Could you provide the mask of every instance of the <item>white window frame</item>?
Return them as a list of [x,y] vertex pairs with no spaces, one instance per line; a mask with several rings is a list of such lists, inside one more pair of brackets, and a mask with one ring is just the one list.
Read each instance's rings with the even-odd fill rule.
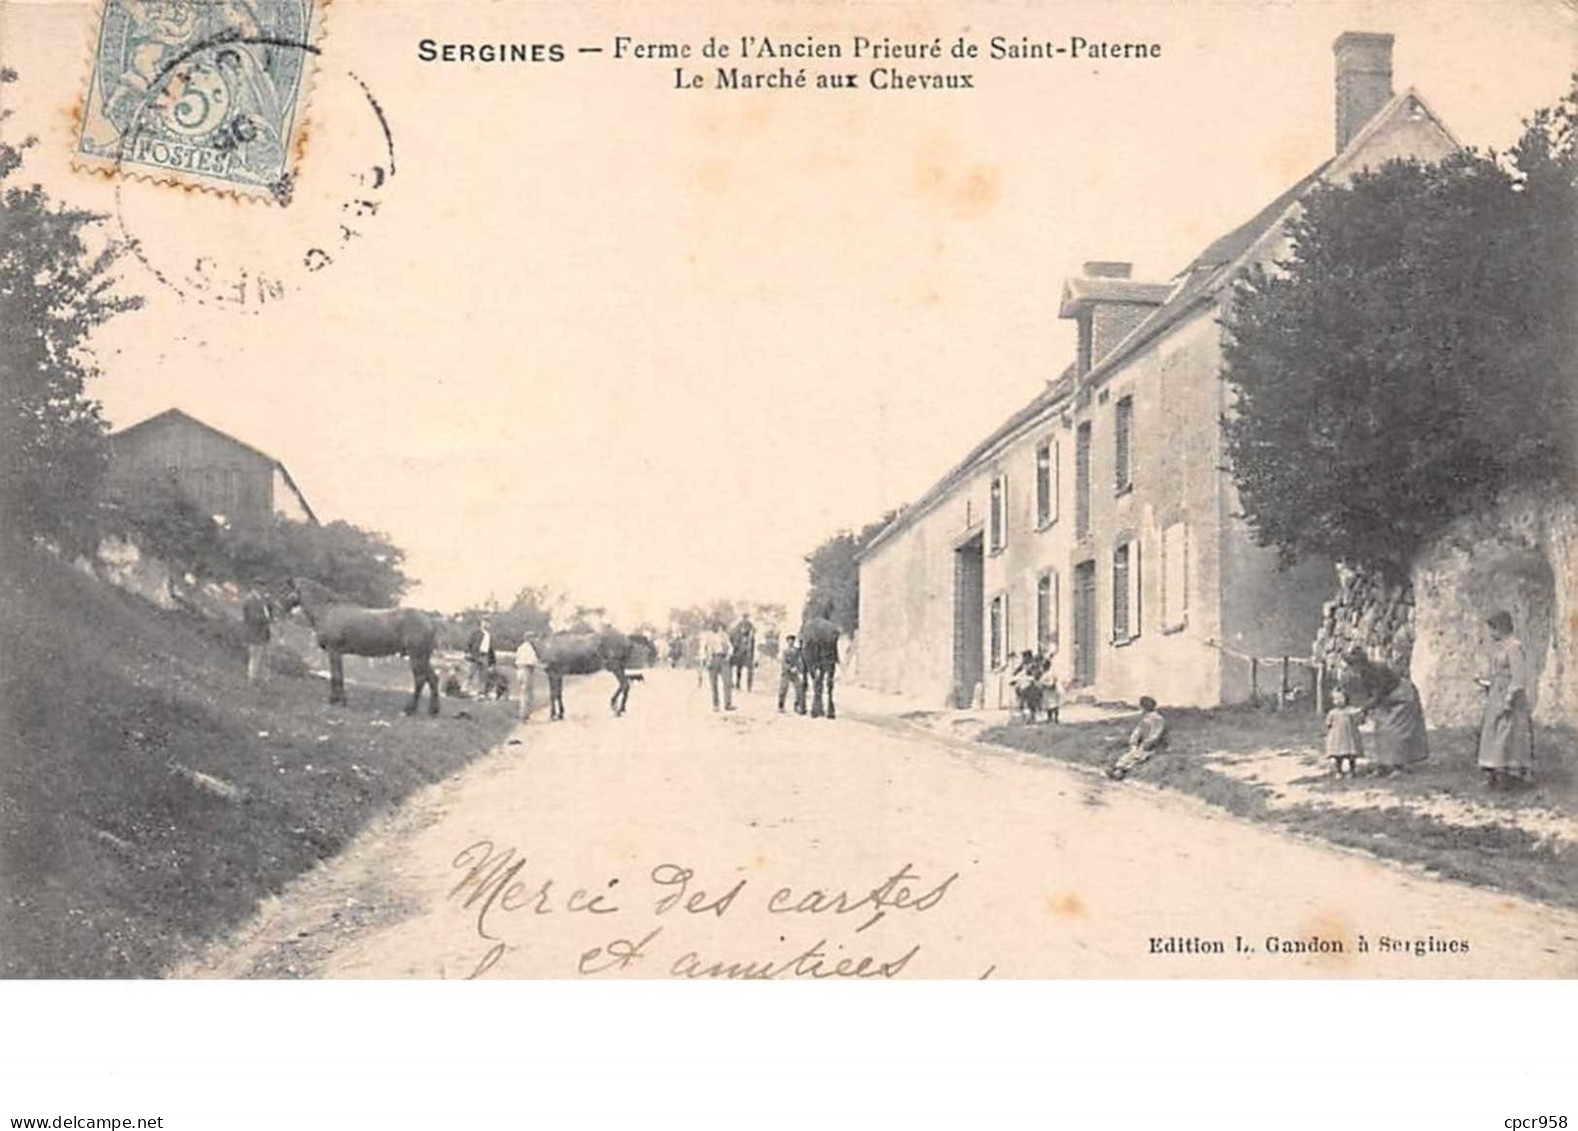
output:
[[[1059,571],[1053,567],[1041,570],[1036,579],[1036,632],[1035,649],[1047,655],[1055,654],[1060,648],[1059,620],[1060,616],[1060,582]],[[1047,588],[1048,600],[1044,618],[1041,599],[1043,582],[1048,582]]]
[[[1060,468],[1060,442],[1057,437],[1049,436],[1036,446],[1035,452],[1036,466],[1036,501],[1038,529],[1046,529],[1056,524],[1059,518]],[[1043,451],[1046,455],[1045,495],[1043,495],[1042,458]]]
[[[1142,615],[1141,593],[1142,559],[1138,537],[1130,537],[1118,542],[1114,547],[1111,559],[1112,599],[1110,612],[1111,620],[1111,639],[1114,645],[1125,645],[1141,637]],[[1118,607],[1119,587],[1117,575],[1118,552],[1126,549],[1127,578],[1123,589],[1126,617],[1125,632],[1120,636],[1118,629]]]

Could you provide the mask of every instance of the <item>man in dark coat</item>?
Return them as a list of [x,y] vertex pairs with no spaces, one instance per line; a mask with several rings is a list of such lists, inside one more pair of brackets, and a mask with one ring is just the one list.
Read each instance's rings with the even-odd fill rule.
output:
[[794,707],[795,712],[802,715],[806,713],[806,677],[803,652],[795,636],[791,634],[785,638],[785,643],[780,657],[781,669],[780,684],[778,694],[778,711],[784,712],[788,689],[792,686],[795,692]]
[[466,655],[469,663],[468,682],[478,697],[485,696],[492,683],[492,675],[496,666],[496,652],[491,631],[491,621],[484,617],[480,624],[470,635],[466,643]]
[[264,681],[267,673],[267,647],[270,641],[272,613],[261,591],[261,582],[254,581],[248,590],[242,606],[244,636],[248,651],[247,679],[254,684]]
[[733,684],[736,691],[742,688],[742,678],[745,691],[753,691],[756,644],[756,630],[748,614],[743,614],[730,636],[732,656]]

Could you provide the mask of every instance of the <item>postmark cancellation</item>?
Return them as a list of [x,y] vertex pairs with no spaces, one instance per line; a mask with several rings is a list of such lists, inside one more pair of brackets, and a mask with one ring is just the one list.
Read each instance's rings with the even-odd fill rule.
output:
[[79,166],[248,197],[286,199],[304,123],[325,0],[104,0],[74,155]]

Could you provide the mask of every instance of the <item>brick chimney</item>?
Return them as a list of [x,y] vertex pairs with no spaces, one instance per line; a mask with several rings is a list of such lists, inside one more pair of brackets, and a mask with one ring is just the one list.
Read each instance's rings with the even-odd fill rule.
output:
[[1065,281],[1059,312],[1060,317],[1078,320],[1078,341],[1074,372],[1076,378],[1082,377],[1096,365],[1168,296],[1172,285],[1139,282],[1132,279],[1132,263],[1125,261],[1094,260],[1083,263],[1083,275]]
[[1394,38],[1391,34],[1349,31],[1342,34],[1334,41],[1335,73],[1335,132],[1336,152],[1341,153],[1352,139],[1392,97],[1392,49]]

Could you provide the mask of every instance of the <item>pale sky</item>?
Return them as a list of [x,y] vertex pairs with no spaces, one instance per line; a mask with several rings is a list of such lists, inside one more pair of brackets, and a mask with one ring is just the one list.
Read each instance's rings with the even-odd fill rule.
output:
[[[603,4],[336,0],[328,14],[297,201],[284,211],[138,181],[121,185],[69,168],[75,106],[86,86],[97,4],[0,0],[0,61],[19,70],[8,133],[40,136],[23,169],[63,201],[119,214],[157,268],[176,275],[201,254],[225,271],[287,275],[291,293],[254,313],[183,298],[131,260],[125,280],[149,305],[99,333],[105,378],[94,390],[117,428],[174,405],[273,454],[288,466],[319,514],[386,532],[406,550],[419,604],[449,609],[542,583],[631,622],[719,596],[783,601],[797,612],[805,587],[803,556],[823,539],[917,496],[1069,361],[1073,333],[1056,315],[1061,283],[1088,259],[1131,259],[1137,278],[1165,278],[1329,155],[1332,144],[1332,39],[1346,29],[1395,33],[1394,83],[1416,88],[1465,144],[1505,146],[1529,111],[1556,101],[1577,65],[1574,9],[1555,0],[1400,3],[868,3]],[[850,36],[1096,38],[1161,42],[1160,61],[904,64],[914,70],[972,68],[977,90],[944,93],[672,90],[672,63],[621,62],[573,52],[623,35],[678,41],[812,33],[847,43]],[[572,57],[554,66],[421,64],[416,56],[420,39],[564,42]],[[357,175],[379,159],[381,140],[357,79],[383,106],[395,143],[396,171],[354,239],[331,243]],[[331,245],[335,261],[314,274],[302,270],[303,249]]]

